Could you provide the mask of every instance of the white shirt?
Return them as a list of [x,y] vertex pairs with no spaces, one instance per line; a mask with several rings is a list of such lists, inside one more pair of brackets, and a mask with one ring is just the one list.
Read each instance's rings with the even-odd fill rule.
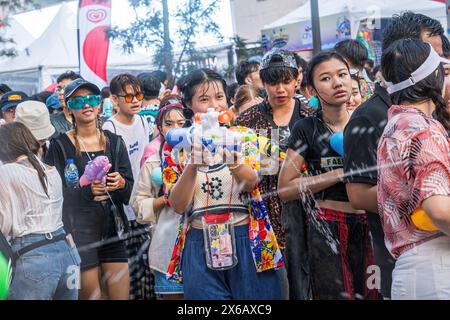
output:
[[[134,180],[137,180],[140,170],[140,162],[144,152],[145,148],[149,141],[150,128],[147,121],[142,117],[138,115],[134,115],[133,124],[127,125],[122,123],[117,120],[116,116],[114,116],[104,123],[103,130],[107,130],[122,137],[126,145],[131,165]],[[125,211],[130,221],[131,220],[136,220],[135,216],[131,208],[125,205]]]
[[63,226],[62,217],[63,199],[62,186],[62,182],[59,174],[55,168],[46,166],[45,172],[47,176],[48,185],[47,185],[49,197],[48,198],[39,179],[37,171],[26,160],[20,163],[11,163],[0,166],[0,230],[5,236],[20,237],[30,234],[43,234],[56,231]]

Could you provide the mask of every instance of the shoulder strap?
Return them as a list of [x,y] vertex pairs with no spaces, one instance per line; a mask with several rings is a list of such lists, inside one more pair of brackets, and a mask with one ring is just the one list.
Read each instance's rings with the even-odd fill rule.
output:
[[117,137],[116,141],[114,157],[114,172],[118,172],[119,166],[118,161],[120,149],[120,143],[121,145],[120,137]]
[[114,129],[114,134],[118,134],[117,133],[116,127],[113,121],[109,120],[105,121],[105,123],[106,123],[110,122],[112,125]]
[[141,120],[142,125],[144,129],[144,131],[147,129],[145,125],[144,121],[143,117],[144,118],[143,116],[139,116]]

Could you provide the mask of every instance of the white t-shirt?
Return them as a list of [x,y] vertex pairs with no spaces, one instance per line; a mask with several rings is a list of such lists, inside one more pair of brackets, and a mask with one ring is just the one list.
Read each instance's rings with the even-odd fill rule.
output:
[[[134,115],[133,125],[127,125],[120,122],[116,119],[115,115],[103,124],[103,130],[107,130],[122,137],[126,145],[132,169],[134,181],[139,177],[140,165],[140,161],[143,155],[146,146],[149,142],[149,135],[150,129],[146,120],[142,117],[138,115]],[[135,220],[135,215],[132,211],[131,207],[126,206],[125,211],[130,221],[131,220]]]

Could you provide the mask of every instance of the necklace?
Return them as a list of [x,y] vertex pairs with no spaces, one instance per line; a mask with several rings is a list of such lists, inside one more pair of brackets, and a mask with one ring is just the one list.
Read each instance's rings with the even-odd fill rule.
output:
[[[335,125],[337,124],[330,121],[325,117],[323,113],[322,112],[322,117],[323,121],[330,131],[335,132],[340,132],[344,130],[339,130],[342,128],[339,128]],[[348,110],[346,110],[348,116],[350,119],[350,114]]]

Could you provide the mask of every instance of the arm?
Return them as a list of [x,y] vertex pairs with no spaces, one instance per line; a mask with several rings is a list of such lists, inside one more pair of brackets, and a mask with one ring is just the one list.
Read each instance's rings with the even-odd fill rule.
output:
[[441,196],[435,195],[437,196],[432,196],[422,202],[422,207],[435,225],[443,232],[448,236],[450,235],[450,196]]
[[[380,136],[380,131],[365,117],[355,117],[350,120],[344,131],[344,167],[346,187],[349,200],[353,208],[359,210],[364,210],[375,213],[378,213],[377,190],[377,157],[376,153]],[[364,148],[360,148],[363,144]]]
[[254,170],[249,166],[246,164],[242,164],[236,167],[234,166],[230,166],[230,169],[239,186],[240,186],[240,191],[251,192],[255,189],[255,187],[257,184],[258,180],[258,176]]
[[233,177],[237,182],[239,186],[239,191],[252,192],[255,188],[258,181],[258,175],[256,171],[249,165],[244,161],[243,154],[240,152],[234,152],[236,151],[231,152],[226,149],[225,153],[226,160],[233,159],[232,163],[228,165],[233,176]]
[[194,191],[193,184],[196,180],[197,176],[197,166],[193,164],[188,164],[185,168],[182,174],[170,193],[169,202],[174,211],[180,214],[182,214],[186,209],[192,201],[194,195]]
[[[95,195],[94,194],[91,186],[86,186],[82,188],[72,189],[66,188],[66,182],[64,172],[66,163],[65,165],[66,158],[65,160],[64,155],[59,145],[56,141],[56,139],[52,139],[47,153],[44,160],[45,163],[56,168],[62,180],[63,185],[65,189],[65,197],[69,197],[75,193],[81,192],[82,197],[88,201],[92,201]],[[99,183],[95,185],[100,186]],[[80,170],[80,168],[77,169]]]
[[346,183],[346,188],[350,203],[354,209],[359,210],[365,210],[370,212],[377,213],[378,212],[377,191],[377,185],[373,186],[368,184],[360,183]]
[[135,182],[130,200],[130,204],[136,214],[137,221],[140,223],[153,223],[157,221],[159,213],[166,206],[162,197],[158,197],[159,186],[154,185],[151,179],[151,173],[155,167],[159,166],[159,161],[147,161],[141,169],[137,182]]
[[343,174],[343,170],[339,169],[315,176],[307,177],[300,177],[301,168],[304,162],[304,158],[292,149],[288,149],[287,155],[279,175],[278,191],[280,199],[284,201],[290,201],[298,199],[302,193],[310,194],[314,194],[330,187],[341,181]]
[[425,131],[417,134],[416,138],[412,140],[410,150],[414,150],[414,159],[410,170],[415,173],[414,186],[414,190],[418,190],[417,196],[421,201],[422,207],[435,225],[443,232],[447,235],[450,235],[450,159],[448,155],[450,147],[445,132],[441,135],[434,133],[430,134]]

